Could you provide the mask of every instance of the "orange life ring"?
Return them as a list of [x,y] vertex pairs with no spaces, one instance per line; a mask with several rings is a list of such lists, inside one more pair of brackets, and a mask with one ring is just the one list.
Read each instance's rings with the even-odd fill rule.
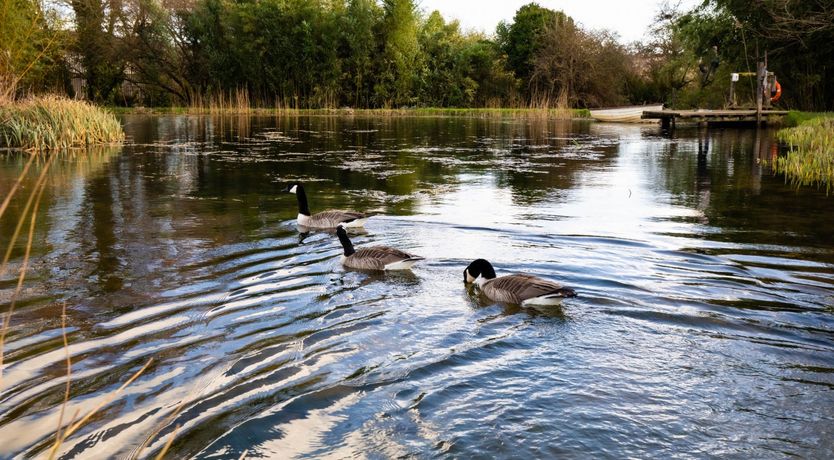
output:
[[782,94],[782,90],[781,86],[779,82],[775,80],[774,83],[775,91],[773,94],[772,92],[771,101],[773,103],[777,102],[780,98]]

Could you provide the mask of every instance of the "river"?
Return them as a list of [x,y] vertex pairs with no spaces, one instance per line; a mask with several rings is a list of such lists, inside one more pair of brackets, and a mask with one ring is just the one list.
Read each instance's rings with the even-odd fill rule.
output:
[[[66,354],[72,361],[70,399],[63,408],[64,420],[79,418],[106,399],[106,406],[61,445],[63,458],[152,457],[173,437],[169,455],[175,458],[358,458],[734,457],[738,458],[827,457],[834,451],[834,198],[814,189],[795,189],[761,163],[777,153],[772,132],[740,129],[681,128],[669,136],[655,126],[625,126],[529,118],[408,117],[220,117],[131,115],[123,117],[127,145],[59,154],[50,165],[33,240],[30,269],[8,329],[0,387],[0,458],[45,455],[54,441],[66,389]],[[364,231],[351,234],[356,247],[386,244],[426,257],[411,273],[373,274],[341,268],[339,240],[329,232],[298,233],[296,196],[281,192],[292,180],[304,181],[312,211],[343,207],[374,213]],[[474,258],[488,258],[499,273],[528,272],[569,285],[579,293],[559,307],[534,309],[492,303],[464,286],[462,271]],[[0,249],[5,251],[44,160],[37,160],[0,224]],[[7,273],[0,278],[0,310],[8,311],[25,247],[18,241]],[[5,197],[29,156],[9,151],[0,157],[0,195]],[[153,357],[150,366],[121,392],[116,390]],[[63,345],[61,312],[65,307],[68,348]]]

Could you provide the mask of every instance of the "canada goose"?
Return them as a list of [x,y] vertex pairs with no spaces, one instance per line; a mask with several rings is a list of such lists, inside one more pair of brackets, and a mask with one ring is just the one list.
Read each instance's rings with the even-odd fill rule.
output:
[[533,305],[560,305],[563,298],[576,297],[576,292],[572,289],[564,287],[557,283],[527,274],[515,274],[497,277],[493,267],[489,262],[483,259],[476,259],[464,271],[464,282],[477,284],[482,292],[493,301],[516,304],[524,306]]
[[338,226],[336,232],[345,252],[341,257],[341,261],[344,266],[357,269],[370,270],[408,270],[417,262],[425,258],[417,256],[392,248],[385,246],[377,246],[362,248],[355,250],[343,226]]
[[332,228],[342,225],[349,228],[354,228],[363,227],[369,216],[359,212],[335,210],[327,210],[311,215],[308,205],[306,194],[303,185],[297,181],[288,185],[285,192],[296,194],[298,203],[299,211],[297,218],[298,225],[314,228]]

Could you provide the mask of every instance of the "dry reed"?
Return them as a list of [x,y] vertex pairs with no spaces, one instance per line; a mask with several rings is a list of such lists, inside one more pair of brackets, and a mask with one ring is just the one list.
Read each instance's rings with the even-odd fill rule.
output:
[[39,96],[0,106],[0,146],[39,151],[99,144],[113,144],[124,141],[124,133],[119,122],[113,114],[86,102],[53,96]]

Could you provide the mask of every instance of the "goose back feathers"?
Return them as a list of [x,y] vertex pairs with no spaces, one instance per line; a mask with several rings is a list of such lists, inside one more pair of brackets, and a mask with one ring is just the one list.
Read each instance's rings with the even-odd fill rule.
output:
[[417,262],[424,259],[422,257],[416,256],[397,249],[385,246],[374,246],[365,248],[355,249],[349,239],[343,225],[337,228],[337,234],[345,252],[342,257],[342,264],[347,267],[364,270],[405,270],[409,269]]
[[485,281],[480,286],[486,296],[494,300],[500,302],[524,305],[528,304],[545,305],[555,305],[560,303],[563,298],[576,296],[572,289],[566,288],[557,283],[527,274],[512,274]]

